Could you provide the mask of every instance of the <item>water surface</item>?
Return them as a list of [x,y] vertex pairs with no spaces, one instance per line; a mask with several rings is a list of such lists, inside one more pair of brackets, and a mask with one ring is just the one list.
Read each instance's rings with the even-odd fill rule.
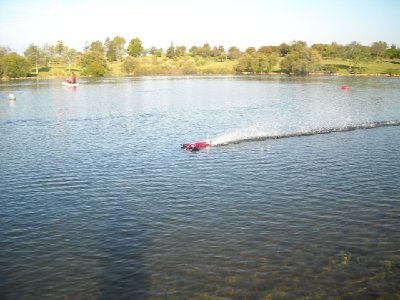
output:
[[[87,79],[77,88],[62,87],[59,81],[25,81],[0,83],[0,294],[1,299],[260,299],[353,299],[398,299],[400,276],[400,82],[398,78],[315,77],[308,78],[255,76],[214,76],[210,77],[154,77]],[[210,138],[214,146],[204,151],[190,152],[180,149],[180,144]],[[8,101],[7,97],[12,92],[18,97],[16,101]],[[343,83],[349,87],[347,91],[340,90]]]

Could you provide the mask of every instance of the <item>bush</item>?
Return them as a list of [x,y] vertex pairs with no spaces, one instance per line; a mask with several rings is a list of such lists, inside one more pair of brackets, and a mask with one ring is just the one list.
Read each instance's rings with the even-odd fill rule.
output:
[[82,68],[82,74],[87,75],[99,76],[103,76],[106,75],[107,71],[107,64],[105,59],[103,55],[100,53],[96,51],[90,51],[82,55],[81,62],[80,61]]
[[1,73],[11,78],[14,78],[25,77],[29,75],[31,70],[31,65],[29,61],[25,58],[13,52],[6,55],[2,58],[2,62],[1,65],[2,71],[0,71],[0,73]]
[[308,74],[319,70],[321,58],[318,52],[306,47],[306,45],[296,44],[296,47],[292,46],[293,48],[289,54],[285,56],[281,63],[281,66],[284,71],[289,74],[304,75],[308,75]]

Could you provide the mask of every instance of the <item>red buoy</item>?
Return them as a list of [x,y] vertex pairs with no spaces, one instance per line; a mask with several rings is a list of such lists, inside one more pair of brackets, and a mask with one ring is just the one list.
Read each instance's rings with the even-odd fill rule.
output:
[[347,86],[346,85],[342,85],[341,88],[343,90],[347,90]]

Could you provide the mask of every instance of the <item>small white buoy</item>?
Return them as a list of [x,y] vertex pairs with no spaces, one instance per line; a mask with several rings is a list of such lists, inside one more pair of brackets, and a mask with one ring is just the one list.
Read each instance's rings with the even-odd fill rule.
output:
[[8,99],[11,100],[16,100],[16,96],[13,94],[9,94]]

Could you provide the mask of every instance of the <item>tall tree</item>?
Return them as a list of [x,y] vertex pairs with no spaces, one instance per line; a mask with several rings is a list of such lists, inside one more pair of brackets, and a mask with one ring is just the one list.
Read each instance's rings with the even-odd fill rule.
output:
[[224,52],[224,47],[222,46],[216,47],[218,46],[214,46],[211,52],[211,56],[213,57],[217,57],[221,56]]
[[105,50],[104,52],[104,47],[102,43],[103,42],[96,40],[98,41],[95,41],[90,44],[89,51],[94,51],[99,53],[104,54]]
[[248,47],[245,51],[245,53],[251,55],[255,55],[256,53],[257,52],[255,47]]
[[175,49],[175,55],[179,57],[181,57],[185,55],[186,51],[186,47],[184,46],[177,46]]
[[175,48],[172,42],[170,46],[171,47],[168,47],[167,51],[166,56],[171,59],[175,57]]
[[198,55],[202,56],[203,57],[207,57],[211,55],[211,48],[209,44],[207,43],[202,46],[204,47],[199,47],[198,50]]
[[320,67],[321,57],[317,51],[307,47],[305,42],[300,41],[298,42],[293,42],[290,48],[290,52],[284,58],[281,63],[281,66],[285,72],[291,74],[304,75],[308,75],[309,73],[317,71]]
[[343,58],[348,60],[352,64],[351,68],[351,72],[354,73],[361,73],[363,70],[365,63],[369,61],[371,58],[370,47],[364,46],[355,41],[354,41],[347,45],[346,44],[343,54]]
[[62,56],[63,53],[65,49],[65,46],[63,42],[64,41],[58,40],[54,48],[55,49],[55,53],[58,57]]
[[384,54],[388,47],[387,43],[382,41],[378,41],[373,43],[370,50],[372,55],[375,57],[380,58],[378,57],[383,57]]
[[265,55],[269,55],[273,53],[273,48],[270,46],[261,46],[257,51],[257,52]]
[[228,49],[228,58],[232,60],[237,59],[239,58],[241,54],[240,51],[237,47],[233,46]]
[[279,54],[281,57],[285,57],[289,52],[290,50],[290,46],[288,45],[289,44],[283,43],[279,45]]
[[34,44],[30,44],[26,50],[24,51],[24,55],[33,66],[34,64],[36,73],[37,75],[39,72],[39,66],[38,68],[41,59],[40,55],[41,55],[39,47]]
[[109,61],[114,61],[121,60],[125,52],[124,47],[126,40],[122,37],[117,36],[112,39],[112,41],[108,36],[107,38],[104,44],[104,45],[106,49],[106,56]]
[[142,44],[142,41],[138,38],[134,38],[136,39],[131,39],[131,40],[128,46],[127,51],[130,56],[137,57],[141,56],[144,50],[144,48]]
[[45,64],[49,67],[51,67],[51,65],[54,60],[56,55],[55,52],[55,47],[49,44],[45,44],[42,49],[43,49],[43,51],[45,59]]

